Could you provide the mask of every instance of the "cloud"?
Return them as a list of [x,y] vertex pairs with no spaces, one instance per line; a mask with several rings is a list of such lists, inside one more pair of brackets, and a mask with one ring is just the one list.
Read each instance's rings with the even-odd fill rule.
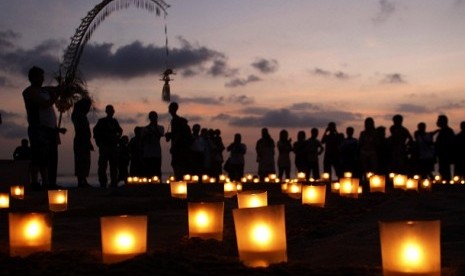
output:
[[[157,46],[152,44],[144,45],[139,41],[134,41],[133,43],[116,48],[112,43],[90,43],[85,46],[79,65],[78,71],[83,73],[87,80],[98,78],[128,79],[153,74],[159,74],[166,69],[166,50],[164,46]],[[16,39],[20,35],[11,31],[2,31],[0,35],[0,68],[7,72],[25,74],[32,65],[40,66],[47,72],[56,72],[59,68],[62,52],[68,44],[65,40],[48,40],[43,42],[31,49],[23,49],[17,45]],[[177,37],[181,47],[171,47],[167,63],[175,65],[175,69],[179,69],[183,76],[193,76],[199,74],[207,74],[214,77],[232,77],[237,74],[238,70],[229,66],[227,58],[223,53],[198,45],[194,45],[181,37]]]
[[333,72],[316,67],[312,70],[310,70],[310,73],[317,76],[326,77],[333,77],[340,80],[344,80],[352,78],[353,77],[346,73],[341,71]]
[[392,74],[386,74],[382,80],[381,79],[381,83],[396,84],[403,84],[407,83],[404,76],[402,74],[398,73],[394,73]]
[[195,97],[187,98],[182,97],[184,98],[179,98],[179,103],[190,103],[208,105],[222,105],[223,103],[222,99],[220,98],[202,97]]
[[25,118],[25,115],[22,115],[17,113],[9,112],[4,110],[0,110],[0,111],[2,118],[2,125],[0,125],[0,136],[5,138],[12,139],[21,139],[27,137],[27,127],[23,125],[17,124],[15,121],[16,119]]
[[426,106],[414,104],[399,104],[396,108],[396,112],[398,112],[403,113],[401,112],[410,113],[414,113],[419,114],[432,112]]
[[379,8],[378,12],[372,20],[374,24],[380,24],[386,22],[392,15],[395,11],[396,7],[394,3],[389,1],[390,0],[379,0],[378,4],[379,4],[378,8]]
[[254,75],[250,75],[245,79],[243,79],[237,78],[230,81],[225,84],[226,87],[230,87],[232,88],[241,86],[245,86],[249,84],[254,82],[261,81],[261,80],[258,76]]
[[261,73],[266,74],[273,73],[277,71],[279,66],[278,67],[278,62],[274,59],[269,60],[261,58],[250,64],[253,66],[251,67],[253,67],[261,72]]
[[0,87],[14,87],[13,83],[6,77],[0,75]]
[[247,95],[232,95],[227,98],[227,102],[235,104],[233,103],[235,103],[243,105],[249,105],[254,103],[255,102],[254,98],[246,96]]
[[321,107],[315,104],[306,102],[302,102],[304,103],[295,103],[291,105],[290,109],[293,110],[313,110],[317,111],[321,109]]

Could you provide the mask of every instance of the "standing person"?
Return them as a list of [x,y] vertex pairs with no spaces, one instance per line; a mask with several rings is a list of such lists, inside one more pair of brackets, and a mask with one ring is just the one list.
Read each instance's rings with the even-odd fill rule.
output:
[[357,139],[353,137],[354,131],[354,127],[346,127],[346,137],[343,141],[341,145],[340,151],[341,155],[341,164],[343,172],[351,172],[353,176],[358,178],[360,177],[359,166],[359,143]]
[[403,126],[403,117],[399,114],[397,114],[392,117],[393,124],[389,129],[391,134],[389,141],[392,154],[391,157],[391,168],[393,172],[403,174],[408,174],[408,151],[413,141],[413,139],[408,129]]
[[274,159],[275,149],[275,142],[271,137],[269,133],[267,128],[262,128],[261,133],[261,138],[257,141],[256,146],[256,150],[257,156],[256,160],[258,163],[258,175],[260,178],[262,180],[270,174],[275,174],[275,163]]
[[436,139],[435,144],[436,155],[437,157],[439,169],[439,173],[442,179],[447,181],[451,180],[452,176],[451,171],[451,166],[453,163],[453,159],[455,152],[454,145],[455,139],[455,135],[453,130],[449,127],[448,122],[448,117],[445,115],[439,115],[437,119],[437,125],[439,128]]
[[176,114],[177,113],[179,106],[175,101],[169,104],[168,110],[172,118],[170,123],[171,131],[168,131],[165,135],[166,141],[171,143],[170,154],[171,152],[172,158],[171,163],[176,180],[182,180],[184,175],[189,171],[188,156],[189,158],[189,149],[192,142],[192,135],[191,130],[186,119]]
[[417,130],[414,132],[415,146],[415,154],[414,158],[416,162],[417,171],[423,179],[433,178],[432,172],[434,171],[435,156],[434,149],[434,141],[432,132],[426,132],[426,125],[424,122],[420,122],[417,126]]
[[312,175],[314,179],[320,179],[319,159],[319,155],[321,155],[324,150],[322,144],[319,139],[318,141],[318,136],[319,132],[317,128],[312,128],[311,131],[311,135],[307,142],[306,153],[307,151],[307,159],[309,166],[309,172],[306,176],[307,179],[310,179],[310,175]]
[[57,187],[56,181],[58,158],[58,149],[59,133],[65,134],[66,129],[57,127],[57,120],[54,107],[62,87],[43,87],[44,77],[44,70],[35,66],[28,71],[28,77],[30,84],[22,93],[26,109],[28,125],[28,134],[31,147],[31,185],[33,189],[41,189],[38,180],[39,171],[42,179],[42,187],[53,189]]
[[225,169],[228,173],[231,180],[240,181],[244,174],[244,170],[245,160],[244,155],[246,154],[247,148],[245,144],[241,140],[241,134],[236,133],[234,137],[234,141],[225,149],[230,153],[230,157],[226,163],[228,163],[229,168]]
[[113,117],[115,113],[114,107],[111,105],[107,105],[105,109],[106,117],[99,119],[97,123],[93,128],[94,138],[99,149],[98,170],[98,175],[100,186],[101,187],[106,189],[108,180],[107,173],[107,166],[110,166],[110,187],[117,187],[118,179],[118,159],[117,152],[119,140],[122,134],[122,129],[117,120]]
[[91,133],[87,116],[92,104],[90,98],[84,98],[75,103],[71,117],[74,126],[75,134],[73,142],[75,176],[77,177],[78,187],[91,187],[86,180],[89,175],[91,163],[91,153],[94,149],[91,140]]
[[454,175],[459,176],[463,179],[465,176],[465,121],[460,122],[460,131],[456,136],[455,142],[456,156],[454,168]]
[[367,173],[373,173],[378,171],[378,165],[377,142],[377,137],[378,137],[373,118],[369,117],[364,120],[364,130],[362,130],[359,136],[360,155],[361,169],[361,176],[365,179]]
[[327,127],[324,133],[322,138],[321,143],[325,145],[325,148],[323,162],[323,168],[325,172],[332,174],[332,168],[333,168],[337,177],[342,177],[342,173],[340,155],[340,147],[342,143],[344,138],[343,134],[338,132],[336,126],[336,122],[330,122]]
[[307,150],[307,143],[305,131],[299,131],[297,135],[297,141],[293,143],[292,151],[293,151],[295,155],[295,159],[296,173],[300,173],[301,172],[305,173],[307,179],[308,178],[309,172],[308,158],[306,150]]
[[212,159],[212,176],[216,178],[217,179],[222,173],[222,165],[224,160],[223,157],[223,152],[225,149],[225,147],[223,143],[221,135],[221,131],[218,129],[214,129],[211,137],[211,141],[212,149],[211,153]]
[[292,139],[288,137],[288,133],[285,129],[281,130],[279,135],[279,139],[277,143],[278,153],[278,159],[277,163],[278,167],[278,176],[281,181],[284,174],[286,179],[290,179],[290,172],[291,168],[290,153],[292,150]]
[[158,124],[158,114],[154,111],[150,111],[148,117],[150,122],[147,126],[143,128],[142,133],[143,157],[143,161],[145,169],[144,175],[148,177],[158,176],[161,180],[161,174],[162,154],[160,140],[164,135],[164,127]]
[[191,170],[189,173],[200,176],[205,173],[205,165],[207,146],[207,142],[205,138],[201,133],[201,128],[200,124],[194,124],[192,127],[192,143],[190,149]]
[[31,148],[29,147],[29,143],[28,139],[25,138],[21,140],[21,145],[17,147],[16,148],[13,154],[13,159],[16,160],[28,161],[31,160]]

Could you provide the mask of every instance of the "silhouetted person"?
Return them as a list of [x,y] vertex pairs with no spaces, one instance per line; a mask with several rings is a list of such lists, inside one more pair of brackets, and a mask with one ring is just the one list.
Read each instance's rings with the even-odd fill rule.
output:
[[408,129],[403,126],[403,116],[397,114],[392,117],[393,124],[389,129],[391,134],[389,141],[392,155],[391,156],[391,163],[390,168],[394,173],[407,174],[408,172],[408,151],[413,141],[413,139]]
[[150,122],[147,126],[142,129],[143,160],[144,166],[144,175],[148,177],[158,176],[161,180],[162,173],[161,171],[162,159],[162,154],[160,140],[164,135],[164,127],[158,124],[158,114],[154,111],[150,111],[148,117]]
[[324,150],[324,148],[318,138],[317,139],[319,132],[317,128],[312,128],[311,131],[311,135],[307,142],[306,150],[307,154],[307,160],[309,168],[309,173],[305,175],[307,179],[311,179],[311,175],[316,181],[316,179],[320,179],[319,158],[319,154],[320,156]]
[[91,132],[87,115],[90,110],[92,104],[90,98],[84,98],[75,103],[71,117],[74,126],[75,134],[73,142],[74,162],[75,176],[77,177],[78,187],[91,187],[86,180],[89,175],[91,163],[91,153],[94,149],[91,140]]
[[28,134],[31,147],[31,181],[33,189],[39,189],[38,175],[40,171],[42,182],[42,186],[53,189],[57,187],[56,181],[58,158],[58,153],[59,133],[65,133],[66,129],[57,127],[57,120],[54,107],[56,101],[61,90],[61,87],[42,87],[44,79],[44,70],[34,66],[28,71],[28,78],[31,84],[22,93],[27,114],[28,128]]
[[225,149],[225,147],[223,143],[221,135],[221,131],[219,129],[215,129],[210,137],[211,141],[211,149],[212,167],[212,171],[211,175],[217,178],[222,174],[222,165],[224,161],[223,156],[223,152]]
[[29,143],[28,139],[25,139],[25,138],[21,140],[21,145],[15,148],[13,155],[13,159],[16,160],[27,161],[31,160],[31,148],[29,147]]
[[342,170],[345,172],[351,172],[354,177],[359,177],[360,172],[359,171],[360,162],[359,161],[359,143],[357,139],[353,137],[354,133],[354,127],[346,127],[346,137],[343,141],[340,148],[341,160]]
[[191,169],[190,173],[194,175],[201,175],[205,173],[205,162],[207,151],[207,141],[203,135],[201,135],[201,126],[198,124],[194,124],[192,127],[192,143],[190,147],[190,151]]
[[306,177],[308,177],[309,169],[307,151],[306,153],[307,147],[307,142],[306,138],[305,131],[299,131],[297,135],[297,141],[293,143],[293,151],[295,155],[295,161],[296,171],[297,173],[302,172],[306,174]]
[[426,125],[424,122],[420,122],[417,126],[417,129],[414,133],[415,144],[414,151],[414,158],[418,174],[424,179],[428,178],[430,179],[434,178],[432,172],[434,171],[435,157],[434,145],[433,132],[426,132]]
[[439,115],[437,121],[437,125],[439,128],[435,143],[435,149],[438,162],[438,167],[439,173],[442,179],[447,181],[451,180],[452,175],[451,172],[451,166],[453,162],[455,151],[454,147],[455,137],[454,131],[449,127],[448,122],[448,117],[445,115]]
[[364,126],[364,130],[361,131],[359,138],[360,154],[360,158],[362,173],[362,177],[364,178],[368,172],[372,173],[378,171],[378,165],[377,142],[377,133],[375,128],[375,124],[373,118],[369,117],[365,119]]
[[123,136],[122,135],[118,144],[118,181],[123,181],[126,185],[127,183],[127,179],[129,175],[129,170],[128,172],[130,161],[130,155],[129,148],[128,143],[129,145],[129,140],[128,136],[124,135]]
[[131,138],[129,143],[130,161],[130,167],[129,174],[132,176],[137,176],[139,177],[144,175],[143,149],[142,136],[142,130],[143,128],[137,125],[134,129],[134,134],[135,136]]
[[390,145],[387,138],[386,137],[386,128],[383,126],[378,126],[376,129],[376,142],[377,164],[377,168],[374,172],[380,175],[384,175],[386,176],[389,172],[390,168],[389,166],[391,162],[391,150]]
[[111,187],[117,187],[118,179],[118,154],[117,150],[119,141],[122,134],[122,129],[117,120],[113,118],[115,111],[113,105],[107,105],[105,109],[106,117],[99,119],[97,123],[93,128],[94,138],[99,149],[98,170],[98,175],[100,186],[103,188],[107,187],[108,180],[107,173],[107,167],[109,163],[110,171]]
[[325,148],[323,162],[324,171],[330,173],[332,176],[332,168],[334,168],[335,173],[337,177],[342,177],[341,163],[340,156],[340,147],[342,143],[344,138],[343,134],[338,132],[336,126],[336,122],[330,122],[327,127],[324,133],[322,138],[321,143],[325,145]]
[[278,153],[278,159],[277,163],[278,167],[278,176],[281,181],[284,174],[286,179],[290,179],[290,172],[291,168],[290,153],[292,150],[292,143],[291,145],[292,140],[289,136],[287,130],[282,129],[284,130],[281,130],[279,135],[279,139],[277,143]]
[[454,174],[461,177],[465,177],[465,121],[460,122],[460,132],[456,135],[455,142],[455,147],[456,155],[454,169]]
[[244,168],[245,162],[244,155],[246,154],[247,148],[245,144],[241,140],[241,136],[238,132],[234,136],[234,141],[226,148],[229,153],[230,151],[230,156],[227,161],[229,168],[227,172],[231,180],[240,181],[244,174]]
[[269,133],[267,128],[262,128],[261,133],[261,138],[257,142],[255,147],[257,155],[256,161],[258,162],[258,174],[261,180],[262,180],[270,174],[276,173],[275,166],[275,161],[274,157],[275,149],[275,142],[271,137]]
[[192,135],[191,130],[186,119],[177,115],[177,112],[179,107],[176,102],[172,102],[169,106],[169,112],[172,117],[170,126],[172,131],[168,131],[165,135],[167,143],[171,141],[171,145],[170,152],[172,156],[171,163],[176,180],[181,180],[185,174],[189,171],[188,167],[189,167],[188,161],[189,153],[189,149],[192,142]]

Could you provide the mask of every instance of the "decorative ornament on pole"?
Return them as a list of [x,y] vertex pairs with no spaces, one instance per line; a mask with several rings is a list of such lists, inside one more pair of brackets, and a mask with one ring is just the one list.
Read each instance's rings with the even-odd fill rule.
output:
[[171,74],[175,74],[173,70],[171,69],[167,69],[163,72],[162,76],[162,79],[160,80],[164,81],[164,83],[162,91],[162,100],[166,102],[170,102],[170,87],[169,82],[173,80],[170,77]]

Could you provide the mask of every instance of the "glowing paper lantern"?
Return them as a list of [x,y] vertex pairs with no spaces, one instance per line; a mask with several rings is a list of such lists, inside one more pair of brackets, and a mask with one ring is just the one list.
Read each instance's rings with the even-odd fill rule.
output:
[[12,199],[13,198],[20,199],[24,199],[24,186],[18,185],[14,185],[16,186],[11,186],[10,191]]
[[425,190],[430,191],[431,189],[432,184],[430,180],[429,179],[425,179],[421,181],[421,186],[422,190]]
[[405,189],[408,190],[413,190],[418,191],[418,179],[409,178],[406,182]]
[[440,220],[434,221],[406,221],[384,222],[379,222],[380,230],[381,250],[383,270],[384,275],[441,275],[440,234]]
[[0,208],[9,208],[9,194],[7,193],[0,193]]
[[187,182],[183,181],[175,181],[170,183],[171,195],[172,197],[177,198],[186,199],[187,197]]
[[355,178],[349,178],[345,177],[340,179],[340,187],[339,194],[342,196],[358,198],[359,186],[359,179]]
[[240,259],[246,266],[253,267],[265,267],[275,263],[287,262],[287,250],[285,224],[285,214],[284,205],[275,205],[273,206],[252,208],[234,209],[233,214],[238,250]]
[[191,182],[192,178],[190,174],[187,174],[183,176],[183,180],[187,182]]
[[236,195],[237,193],[237,187],[235,183],[233,182],[227,182],[223,184],[224,188],[224,197],[229,198],[230,198]]
[[352,176],[352,172],[344,172],[343,176],[346,178],[351,178]]
[[68,198],[68,191],[66,190],[50,190],[48,191],[49,209],[54,212],[63,211],[67,210]]
[[36,252],[47,251],[51,251],[52,226],[50,214],[42,213],[29,213],[27,214],[11,213],[9,215],[9,234],[10,256],[19,256],[23,257]]
[[326,186],[320,185],[321,186],[307,185],[303,185],[302,188],[302,204],[306,204],[319,207],[324,207],[325,203],[326,193]]
[[219,175],[219,182],[222,183],[226,182],[226,178],[227,178],[224,174],[220,174],[222,175]]
[[385,177],[380,175],[371,175],[369,179],[370,188],[370,192],[379,192],[384,193],[385,191]]
[[112,216],[108,217],[100,217],[101,229],[102,255],[104,263],[113,263],[118,262],[132,258],[137,255],[145,253],[147,246],[147,216]]
[[242,191],[243,188],[242,183],[238,182],[240,183],[236,183],[236,188],[237,192]]
[[300,199],[302,195],[302,185],[301,183],[293,182],[292,183],[288,183],[287,192],[287,194],[291,197],[296,199]]
[[393,178],[393,187],[399,189],[405,189],[406,187],[407,181],[408,179],[406,175],[396,174]]
[[192,182],[194,183],[198,183],[200,178],[199,177],[198,175],[194,175],[193,177],[192,175]]
[[288,185],[290,183],[286,182],[281,184],[281,189],[282,193],[287,193]]
[[298,181],[306,181],[306,174],[303,172],[299,172],[298,171],[297,176]]
[[198,237],[204,239],[214,239],[222,241],[223,237],[223,229],[224,207],[224,202],[217,202],[207,203],[203,202],[199,203],[193,203],[189,202],[188,205],[188,214],[189,236],[190,238],[194,237]]
[[267,206],[267,191],[245,191],[237,194],[238,204],[238,208],[253,208]]
[[330,174],[328,172],[324,172],[322,175],[322,179],[325,181],[329,181],[330,179]]
[[331,192],[335,193],[339,193],[340,189],[340,184],[339,182],[335,182],[331,184]]

